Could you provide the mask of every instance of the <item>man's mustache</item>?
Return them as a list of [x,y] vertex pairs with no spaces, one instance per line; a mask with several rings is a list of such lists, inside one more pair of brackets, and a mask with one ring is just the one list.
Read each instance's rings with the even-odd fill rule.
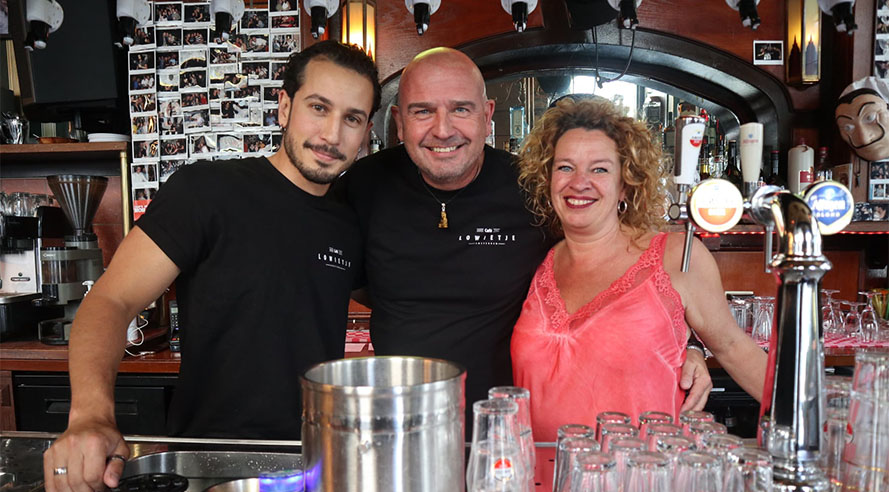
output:
[[327,154],[337,159],[342,160],[346,160],[346,156],[342,153],[335,147],[330,146],[321,144],[310,144],[309,142],[305,142],[303,145],[304,148],[315,151]]

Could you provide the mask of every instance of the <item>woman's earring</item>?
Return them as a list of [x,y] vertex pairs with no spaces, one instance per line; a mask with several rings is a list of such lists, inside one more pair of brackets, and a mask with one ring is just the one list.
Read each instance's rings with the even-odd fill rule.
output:
[[624,200],[620,200],[617,209],[619,214],[622,214],[626,212],[628,208],[628,203]]

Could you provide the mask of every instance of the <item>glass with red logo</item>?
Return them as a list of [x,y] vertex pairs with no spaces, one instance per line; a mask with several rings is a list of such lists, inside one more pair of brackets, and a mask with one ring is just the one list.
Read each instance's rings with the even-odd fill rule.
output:
[[472,444],[466,478],[468,492],[496,491],[501,492],[523,492],[527,489],[528,481],[525,461],[522,455],[517,403],[513,400],[498,398],[475,402],[473,406],[474,416]]

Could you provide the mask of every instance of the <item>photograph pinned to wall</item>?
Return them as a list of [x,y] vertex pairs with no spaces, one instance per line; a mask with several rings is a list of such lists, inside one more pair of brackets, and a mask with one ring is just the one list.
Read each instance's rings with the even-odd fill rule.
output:
[[199,110],[184,111],[184,129],[185,133],[205,132],[210,129],[209,114],[209,109],[197,109]]
[[184,6],[183,19],[185,24],[199,24],[203,23],[207,24],[211,24],[210,7],[209,3],[186,3]]
[[877,12],[875,31],[875,35],[885,34],[889,34],[889,10],[881,10]]
[[148,189],[133,189],[133,214],[134,220],[138,220],[145,212],[154,194]]
[[870,164],[868,201],[882,202],[889,201],[889,172],[889,161],[883,161],[881,162],[871,162]]
[[183,69],[206,68],[207,66],[207,49],[191,49],[189,50],[184,50],[180,51],[180,63],[179,68]]
[[273,61],[271,64],[271,79],[274,81],[282,81],[287,67],[287,62],[277,62]]
[[874,59],[876,60],[885,61],[889,60],[889,35],[881,35],[876,36],[875,44],[874,49]]
[[232,125],[228,122],[223,122],[221,115],[221,108],[219,102],[211,102],[209,110],[211,128],[215,131],[227,131],[231,130]]
[[271,133],[249,133],[244,135],[243,139],[244,143],[244,152],[249,154],[262,153],[266,153],[270,151],[271,141]]
[[129,63],[130,71],[147,70],[155,70],[155,52],[151,51],[142,51],[140,52],[133,52],[129,53]]
[[753,40],[753,65],[784,65],[783,46],[783,41],[779,40],[775,41],[763,41]]
[[183,29],[183,46],[208,46],[209,38],[209,28],[192,28],[190,29]]
[[179,87],[180,91],[205,91],[207,88],[207,74],[206,69],[190,69],[186,70],[180,71],[179,76]]
[[223,87],[225,91],[232,91],[246,88],[248,85],[248,79],[246,74],[238,73],[233,73],[231,74],[226,74],[223,79]]
[[299,13],[297,0],[269,0],[269,10],[275,13],[287,13],[293,15],[298,15]]
[[158,93],[174,93],[179,91],[179,70],[165,70],[157,72],[158,82]]
[[243,53],[247,51],[247,34],[238,33],[230,36],[230,37],[225,48],[231,52],[238,53]]
[[220,105],[221,113],[221,117],[223,121],[236,122],[245,122],[249,121],[249,101],[241,99],[239,100],[223,100]]
[[239,73],[238,63],[231,63],[233,64],[215,65],[211,65],[208,70],[208,73],[210,84],[221,84],[224,82],[226,74],[235,74]]
[[242,52],[242,56],[254,56],[267,55],[269,52],[269,36],[266,32],[262,34],[247,34],[246,41],[246,50]]
[[154,92],[156,80],[155,73],[153,70],[144,70],[136,72],[131,72],[129,79],[129,89],[130,93],[137,93]]
[[156,139],[140,140],[133,139],[133,155],[134,161],[157,160],[159,156],[159,151],[158,140]]
[[132,135],[135,136],[145,137],[150,136],[156,136],[158,132],[157,119],[157,114],[146,116],[137,116],[132,118]]
[[299,28],[299,15],[288,13],[284,14],[278,13],[272,13],[270,16],[271,29],[288,29]]
[[241,63],[241,69],[240,71],[248,76],[248,84],[254,85],[261,82],[266,82],[270,81],[270,62],[266,61],[246,61]]
[[237,63],[238,59],[237,53],[229,51],[223,48],[210,48],[210,61],[211,65],[221,65],[228,64]]
[[257,131],[263,124],[263,110],[262,103],[258,102],[248,102],[248,116],[246,121],[238,121],[238,125],[243,129],[250,130],[256,129]]
[[184,134],[184,116],[172,116],[168,117],[160,117],[161,135],[180,135]]
[[292,31],[294,32],[278,33],[274,33],[271,35],[272,45],[272,54],[278,56],[288,56],[293,52],[300,51],[299,31]]
[[158,175],[155,163],[135,163],[131,165],[131,182],[134,188],[143,188],[149,186],[156,185],[157,176]]
[[170,48],[182,46],[182,28],[163,28],[165,29],[158,28],[156,32],[157,41],[157,46],[160,48],[165,47]]
[[246,9],[240,23],[241,30],[262,29],[269,29],[269,14],[268,10],[262,9]]
[[261,102],[262,89],[262,85],[252,85],[242,89],[226,92],[228,99],[246,99],[255,102]]
[[172,95],[163,95],[163,97],[159,98],[158,109],[159,115],[163,117],[167,117],[179,115],[182,115],[182,107],[179,95],[176,94]]
[[156,187],[149,186],[144,188],[138,188],[134,190],[134,201],[146,201],[150,202],[154,197],[157,191]]
[[152,26],[138,26],[134,32],[134,44],[128,48],[130,52],[144,50],[152,50],[156,48],[155,35],[155,28]]
[[874,75],[880,78],[889,78],[889,61],[874,61]]
[[264,104],[278,104],[278,91],[283,90],[281,84],[276,85],[272,84],[266,84],[263,88],[263,93],[262,100]]
[[178,25],[182,23],[183,18],[182,14],[183,8],[182,2],[154,2],[154,23],[159,26]]
[[208,92],[208,98],[210,102],[219,101],[222,99],[223,90],[221,86],[217,85],[210,85]]
[[159,169],[159,180],[161,183],[166,182],[169,177],[173,174],[180,168],[186,164],[186,160],[182,159],[174,159],[172,160],[165,160],[160,162]]
[[273,152],[277,152],[280,148],[282,142],[283,136],[280,132],[278,133],[272,133],[272,143],[270,151]]
[[178,50],[166,51],[157,51],[157,70],[172,69],[179,69],[179,51]]
[[189,135],[189,143],[190,155],[194,157],[206,157],[216,152],[216,143],[217,135],[213,133],[209,133],[205,134]]
[[188,150],[185,136],[178,138],[172,138],[168,139],[162,138],[160,141],[160,157],[162,160],[166,158],[184,158],[188,156]]
[[275,130],[280,129],[278,122],[278,107],[265,107],[263,114],[263,127]]
[[134,116],[146,113],[155,113],[157,110],[157,103],[156,94],[152,92],[153,93],[135,94],[130,96],[130,111]]
[[234,133],[222,133],[218,135],[218,142],[217,153],[242,153],[244,148],[242,134]]
[[202,91],[200,92],[185,92],[181,94],[181,103],[184,109],[189,110],[209,107],[209,102],[208,93]]

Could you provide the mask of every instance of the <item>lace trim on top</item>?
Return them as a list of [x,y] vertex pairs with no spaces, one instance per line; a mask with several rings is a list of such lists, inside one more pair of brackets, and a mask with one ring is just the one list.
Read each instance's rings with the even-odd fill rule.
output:
[[544,300],[551,309],[552,329],[558,333],[567,333],[570,329],[570,323],[576,320],[588,318],[625,293],[651,278],[667,311],[671,314],[671,321],[674,329],[684,331],[686,327],[684,311],[679,293],[672,286],[669,275],[663,268],[663,255],[666,243],[667,233],[659,233],[651,241],[649,247],[642,254],[635,264],[605,290],[596,295],[593,299],[574,313],[569,315],[554,276],[554,247],[550,250],[541,266],[543,270],[537,278],[537,287],[545,292]]

